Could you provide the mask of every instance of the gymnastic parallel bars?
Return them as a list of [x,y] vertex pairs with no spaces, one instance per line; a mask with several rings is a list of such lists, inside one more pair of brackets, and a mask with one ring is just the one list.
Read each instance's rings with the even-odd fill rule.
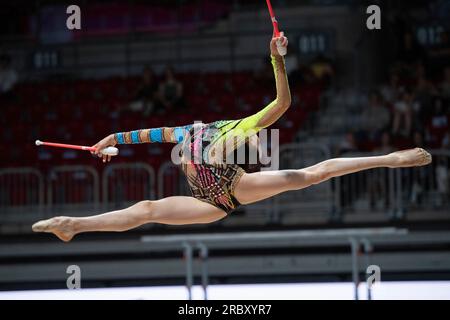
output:
[[[202,285],[204,292],[204,299],[207,300],[208,272],[207,264],[208,258],[208,248],[215,247],[219,244],[226,243],[226,248],[241,247],[251,247],[262,241],[269,241],[273,244],[280,242],[293,246],[299,246],[291,241],[306,239],[311,240],[325,239],[332,240],[347,240],[351,248],[352,270],[352,277],[354,285],[354,298],[358,301],[358,287],[359,281],[358,258],[358,251],[362,243],[367,263],[369,260],[369,255],[373,250],[373,244],[368,240],[386,236],[399,236],[408,234],[408,229],[399,229],[391,227],[384,228],[366,228],[344,229],[311,230],[297,231],[278,231],[256,232],[225,233],[205,234],[192,234],[160,236],[145,236],[141,237],[141,241],[145,243],[157,245],[165,244],[174,245],[184,251],[184,256],[186,263],[186,284],[189,300],[192,300],[193,270],[193,252],[195,247],[200,250]],[[368,296],[370,300],[370,290],[368,287]]]

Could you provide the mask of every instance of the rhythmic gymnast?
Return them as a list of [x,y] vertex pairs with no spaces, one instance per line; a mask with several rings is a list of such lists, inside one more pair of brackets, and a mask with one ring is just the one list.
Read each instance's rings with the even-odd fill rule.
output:
[[[248,137],[254,137],[258,131],[271,125],[281,117],[291,105],[290,91],[283,57],[277,51],[276,41],[280,41],[282,46],[286,48],[289,40],[281,33],[270,40],[270,54],[275,76],[276,88],[276,98],[258,113],[239,120],[219,121],[207,124],[196,124],[171,128],[167,127],[123,132],[109,135],[95,145],[96,149],[93,153],[102,158],[104,162],[109,162],[112,158],[99,152],[105,148],[119,144],[166,142],[181,145],[181,167],[188,180],[193,196],[173,196],[158,200],[144,200],[124,209],[86,217],[71,217],[61,216],[39,221],[32,226],[33,231],[53,233],[63,241],[70,241],[76,234],[95,231],[125,231],[149,223],[176,225],[211,223],[227,216],[239,206],[257,202],[287,191],[302,189],[325,181],[331,178],[369,169],[382,167],[395,168],[428,165],[431,161],[431,154],[420,148],[399,151],[380,156],[330,159],[306,168],[247,173],[237,164],[228,163],[218,156],[225,151],[233,150],[244,143]],[[193,152],[190,157],[183,155],[183,149]],[[197,150],[208,150],[206,153]]]

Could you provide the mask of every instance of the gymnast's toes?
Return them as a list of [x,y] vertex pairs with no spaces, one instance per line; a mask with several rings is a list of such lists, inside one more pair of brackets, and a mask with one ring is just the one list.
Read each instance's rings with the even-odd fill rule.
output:
[[431,163],[432,159],[431,155],[428,152],[421,148],[416,148],[394,152],[391,154],[393,157],[395,163],[394,167],[404,167],[423,166]]
[[45,232],[49,230],[50,221],[51,219],[47,220],[43,220],[39,221],[32,225],[32,230],[35,232]]
[[422,155],[422,165],[426,165],[431,163],[432,161],[432,157],[430,153],[425,150],[421,148],[419,148],[420,151]]
[[55,217],[50,219],[38,221],[37,223],[33,224],[32,229],[35,232],[43,232],[52,233],[56,235],[60,240],[67,242],[73,238],[74,234],[71,221],[73,220],[68,217]]

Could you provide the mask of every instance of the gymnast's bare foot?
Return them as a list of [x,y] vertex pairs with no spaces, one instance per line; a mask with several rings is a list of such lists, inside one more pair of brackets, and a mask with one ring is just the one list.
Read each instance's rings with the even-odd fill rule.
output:
[[65,242],[69,241],[73,238],[75,234],[73,224],[73,219],[69,217],[59,216],[61,217],[55,217],[47,220],[43,220],[39,221],[32,226],[32,230],[35,232],[43,232],[52,233],[56,235],[60,239]]
[[416,148],[394,152],[389,154],[393,161],[392,168],[407,167],[422,166],[430,164],[432,161],[432,157],[428,152],[421,148]]

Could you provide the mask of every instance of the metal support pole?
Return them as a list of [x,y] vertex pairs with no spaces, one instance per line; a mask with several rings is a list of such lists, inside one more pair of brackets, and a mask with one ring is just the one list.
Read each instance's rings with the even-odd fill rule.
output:
[[389,198],[389,210],[390,218],[393,219],[395,218],[398,204],[396,198],[396,191],[397,191],[395,187],[396,183],[396,172],[395,170],[391,168],[392,169],[387,169],[388,171],[388,178]]
[[342,212],[341,193],[341,187],[342,181],[340,177],[337,177],[334,181],[335,192],[334,193],[334,218],[339,219],[339,220],[342,219]]
[[208,254],[209,254],[207,246],[203,243],[198,243],[198,247],[200,250],[201,270],[201,280],[202,286],[204,293],[204,300],[208,300],[207,292],[208,282]]
[[188,242],[184,242],[183,244],[184,250],[184,258],[186,262],[186,287],[188,291],[188,299],[192,301],[192,295],[193,275],[193,251],[192,247]]
[[403,218],[404,214],[403,201],[402,197],[403,199],[402,189],[403,191],[402,184],[402,171],[401,169],[397,169],[396,172],[396,183],[397,203],[397,207],[396,218]]
[[[365,255],[366,268],[371,265],[371,261],[370,256],[373,251],[373,246],[369,240],[365,238],[365,239],[362,240],[363,247]],[[372,300],[372,291],[371,287],[368,282],[366,283],[367,289],[367,298],[368,300]]]
[[358,294],[359,277],[358,262],[358,258],[359,244],[358,240],[354,238],[350,238],[351,249],[352,261],[352,277],[354,285],[354,299],[357,300],[359,299]]

